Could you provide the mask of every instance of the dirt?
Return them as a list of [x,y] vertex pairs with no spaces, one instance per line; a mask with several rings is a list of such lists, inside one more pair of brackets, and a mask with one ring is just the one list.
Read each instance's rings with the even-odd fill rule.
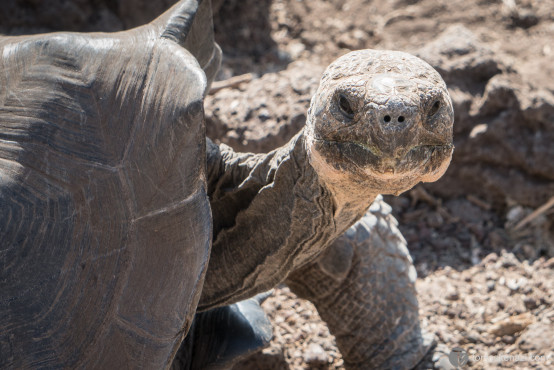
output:
[[[436,336],[437,345],[418,368],[453,368],[447,356],[455,346],[468,353],[467,367],[481,369],[510,368],[554,368],[554,207],[543,207],[554,195],[554,4],[551,0],[327,0],[218,0],[214,20],[217,39],[226,55],[214,91],[206,100],[208,136],[242,150],[265,152],[285,143],[303,126],[310,100],[325,66],[347,51],[365,48],[402,50],[418,55],[435,67],[447,82],[455,107],[455,155],[447,174],[435,184],[420,185],[400,197],[388,197],[409,246],[419,276],[417,283],[422,324]],[[235,367],[235,369],[340,369],[344,366],[332,336],[311,303],[298,299],[283,285],[263,305],[274,325],[274,339],[269,348]],[[119,30],[147,22],[173,1],[83,0],[68,2],[61,0],[6,0],[0,13],[0,32],[13,34],[59,30]],[[242,76],[243,83],[228,83],[232,76]]]

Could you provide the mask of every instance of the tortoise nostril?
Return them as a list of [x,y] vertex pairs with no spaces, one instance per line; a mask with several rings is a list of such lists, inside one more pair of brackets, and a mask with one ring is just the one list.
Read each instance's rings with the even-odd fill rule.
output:
[[404,122],[405,118],[404,116],[399,116],[398,118],[398,122]]
[[391,117],[388,115],[387,115],[384,117],[384,121],[387,122],[387,123],[391,121]]

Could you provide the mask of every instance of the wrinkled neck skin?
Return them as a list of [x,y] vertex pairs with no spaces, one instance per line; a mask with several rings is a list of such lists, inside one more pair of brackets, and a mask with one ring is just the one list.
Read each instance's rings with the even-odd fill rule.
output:
[[267,154],[236,153],[226,145],[217,146],[209,141],[207,146],[208,184],[214,231],[212,250],[199,308],[203,310],[236,302],[272,288],[284,280],[291,271],[311,261],[328,245],[344,232],[363,215],[377,195],[368,189],[363,190],[346,186],[346,191],[337,191],[339,184],[324,185],[310,162],[305,134],[303,130],[284,146]]
[[[342,214],[348,213],[352,209],[364,208],[363,212],[365,212],[377,195],[382,194],[384,189],[387,194],[400,194],[406,190],[406,181],[403,177],[398,181],[391,181],[388,179],[380,179],[370,175],[362,177],[355,176],[352,171],[341,171],[329,164],[318,151],[314,149],[315,137],[312,124],[308,123],[304,130],[304,135],[305,145],[309,160],[309,164],[315,171],[318,175],[319,181],[332,195],[335,208],[335,216],[340,219]],[[369,199],[369,204],[365,201]],[[352,162],[351,166],[355,166]]]

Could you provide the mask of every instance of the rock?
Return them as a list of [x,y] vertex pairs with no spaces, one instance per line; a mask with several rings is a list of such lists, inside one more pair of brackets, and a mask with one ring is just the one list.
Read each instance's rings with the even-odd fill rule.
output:
[[528,310],[532,310],[538,307],[538,303],[537,302],[534,298],[530,297],[525,297],[523,300],[524,305]]
[[525,351],[533,351],[537,353],[547,353],[548,351],[552,351],[552,340],[554,337],[554,326],[553,322],[541,321],[530,325],[520,337],[518,343],[519,348]]
[[478,333],[471,331],[473,332],[466,333],[465,337],[468,342],[473,343],[477,343],[481,341]]
[[500,321],[494,324],[489,330],[490,333],[500,337],[513,335],[520,332],[533,323],[533,316],[528,313],[524,313],[519,315],[510,317],[506,319]]
[[316,343],[312,343],[305,352],[303,356],[305,362],[310,365],[315,366],[326,365],[329,361],[328,355],[322,347],[322,346]]
[[517,266],[519,263],[518,259],[517,259],[513,253],[508,253],[504,251],[503,250],[501,257],[499,261],[500,266],[504,268],[507,268]]
[[520,278],[522,279],[511,279],[507,281],[506,285],[512,292],[516,292],[526,283],[525,278]]
[[298,59],[306,49],[305,45],[301,42],[293,42],[288,45],[288,50],[292,59]]
[[[554,94],[548,85],[549,78],[530,82],[523,79],[524,73],[517,73],[510,64],[508,57],[492,50],[489,46],[480,41],[479,37],[460,24],[447,29],[440,37],[419,50],[418,54],[436,68],[445,79],[451,91],[456,115],[455,124],[456,149],[450,169],[440,181],[427,187],[442,196],[454,197],[469,193],[474,194],[489,203],[503,203],[509,198],[523,205],[537,207],[545,203],[554,192],[554,162],[548,159],[554,157],[554,130],[549,129],[554,115]],[[483,98],[468,103],[467,96],[473,88],[483,91]],[[486,126],[486,130],[481,130],[478,135],[470,135],[474,128]]]
[[526,216],[530,213],[530,211],[526,211],[526,209],[519,205],[517,205],[509,209],[506,215],[506,219],[508,223],[508,225],[514,226]]
[[482,263],[485,265],[491,264],[496,262],[498,258],[498,255],[495,253],[489,253],[484,259],[483,257]]
[[[470,80],[477,81],[486,81],[502,71],[505,67],[498,56],[486,45],[480,41],[476,35],[467,28],[460,24],[456,24],[449,27],[435,40],[429,43],[418,51],[417,55],[428,62],[439,71],[449,86],[452,84],[461,85],[465,90]],[[465,75],[465,84],[461,79]]]
[[364,46],[369,36],[364,32],[360,30],[355,30],[351,32],[343,33],[337,38],[336,42],[338,47],[353,50],[361,49],[365,47]]
[[455,301],[459,299],[460,297],[458,291],[455,289],[453,288],[448,290],[445,296],[446,299],[451,301]]
[[527,29],[538,24],[540,20],[538,16],[532,11],[526,10],[518,11],[511,12],[507,18],[510,23],[511,27],[518,27]]

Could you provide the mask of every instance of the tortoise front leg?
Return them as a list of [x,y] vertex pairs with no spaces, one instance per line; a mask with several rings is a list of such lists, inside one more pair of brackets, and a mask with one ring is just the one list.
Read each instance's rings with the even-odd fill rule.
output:
[[174,359],[170,370],[217,370],[232,369],[238,362],[250,356],[268,346],[273,335],[271,323],[261,307],[261,303],[270,295],[271,291],[233,304],[201,312],[197,312],[190,329]]
[[416,273],[404,239],[397,227],[397,222],[390,213],[390,207],[379,196],[364,217],[338,239],[315,261],[293,272],[287,279],[287,284],[297,295],[313,302],[322,318],[334,335],[347,367],[353,369],[383,368],[404,369],[412,368],[420,361],[431,345],[432,339],[423,337],[418,318],[418,305],[415,288]]

